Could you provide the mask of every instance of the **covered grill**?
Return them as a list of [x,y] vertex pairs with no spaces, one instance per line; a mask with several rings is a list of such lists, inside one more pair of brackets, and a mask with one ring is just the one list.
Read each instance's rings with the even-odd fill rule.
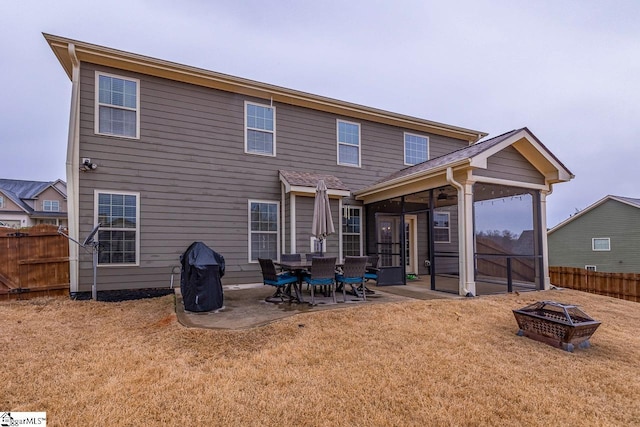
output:
[[523,308],[513,311],[515,317],[519,327],[518,335],[528,337],[563,349],[570,352],[574,350],[576,344],[581,348],[586,348],[590,346],[589,339],[602,322],[596,321],[581,310],[576,305],[564,304],[552,301],[540,301]]
[[180,284],[185,310],[196,312],[212,311],[221,308],[223,304],[223,293],[221,279],[225,271],[225,264],[223,256],[214,251],[202,242],[193,242],[180,258],[181,266],[181,280]]

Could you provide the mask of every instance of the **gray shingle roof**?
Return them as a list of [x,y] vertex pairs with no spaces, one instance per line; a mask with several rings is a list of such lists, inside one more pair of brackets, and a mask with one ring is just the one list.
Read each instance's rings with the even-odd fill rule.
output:
[[295,186],[310,187],[315,188],[319,180],[323,179],[326,185],[329,190],[342,190],[349,191],[349,188],[338,178],[332,175],[305,172],[280,170],[279,172],[281,175],[290,185]]
[[489,149],[515,134],[526,128],[512,130],[503,134],[474,144],[455,151],[400,170],[380,180],[373,184],[374,185],[415,174],[437,169],[447,165],[454,164],[460,161],[471,158]]
[[38,195],[48,187],[56,183],[54,182],[30,181],[22,180],[0,179],[0,191],[16,204],[29,213],[33,213],[35,211],[26,203],[22,200],[28,200],[36,198]]

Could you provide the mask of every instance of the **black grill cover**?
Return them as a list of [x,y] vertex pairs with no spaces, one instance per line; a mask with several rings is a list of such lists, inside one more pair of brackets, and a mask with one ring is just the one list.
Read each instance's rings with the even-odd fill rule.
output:
[[225,264],[223,256],[217,253],[201,242],[193,242],[180,258],[181,266],[181,280],[180,284],[185,310],[196,312],[212,311],[223,307],[223,293],[221,279],[225,271]]

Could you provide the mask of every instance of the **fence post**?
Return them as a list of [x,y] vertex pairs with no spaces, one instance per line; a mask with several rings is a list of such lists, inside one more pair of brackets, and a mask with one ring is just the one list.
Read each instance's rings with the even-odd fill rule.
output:
[[512,258],[507,256],[506,260],[507,274],[507,289],[508,293],[512,293],[513,292],[512,279]]

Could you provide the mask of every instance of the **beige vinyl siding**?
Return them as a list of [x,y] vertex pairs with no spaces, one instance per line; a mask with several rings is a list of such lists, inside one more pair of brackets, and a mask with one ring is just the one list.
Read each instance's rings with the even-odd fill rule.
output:
[[[296,196],[296,232],[297,252],[302,254],[311,253],[311,232],[314,204],[314,197]],[[330,201],[332,216],[335,230],[334,234],[328,236],[325,243],[325,253],[329,256],[338,256],[339,252],[339,215],[339,200],[331,198]]]
[[15,203],[10,199],[3,194],[0,193],[0,197],[3,197],[4,201],[4,203],[2,207],[0,207],[0,212],[4,211],[7,212],[14,212],[25,213],[24,210]]
[[40,211],[44,211],[44,201],[59,201],[59,212],[63,213],[67,211],[67,204],[65,198],[57,191],[52,188],[48,188],[39,194],[36,203],[36,210]]
[[[93,227],[93,190],[140,192],[140,265],[136,267],[99,267],[98,274],[98,289],[160,287],[168,285],[172,266],[179,265],[179,257],[193,241],[201,241],[225,256],[226,270],[223,284],[260,282],[259,264],[248,262],[248,226],[247,203],[248,199],[281,202],[281,188],[277,171],[282,169],[337,175],[353,192],[404,167],[404,129],[360,120],[362,168],[337,166],[336,139],[336,118],[355,121],[351,118],[277,103],[277,157],[256,156],[244,153],[244,102],[269,103],[264,100],[128,72],[83,63],[81,67],[80,136],[80,158],[88,157],[99,166],[95,171],[80,174],[80,237],[85,236]],[[95,69],[119,76],[140,79],[140,140],[94,134]],[[297,197],[297,252],[308,253],[313,197]],[[466,146],[466,142],[428,134],[431,144],[430,153],[434,155]],[[91,256],[80,251],[80,291],[89,291],[92,282]],[[329,236],[327,252],[337,255],[339,238],[337,234]],[[338,200],[331,199],[335,225],[338,234]],[[289,195],[281,211],[288,219]],[[287,226],[287,237],[282,251],[289,247]]]
[[523,156],[512,146],[509,146],[488,158],[487,163],[487,169],[477,169],[473,171],[474,176],[481,176],[509,180],[537,184],[545,184],[544,176]]
[[[598,206],[548,235],[549,261],[550,266],[561,266],[583,268],[587,265],[596,265],[598,272],[640,273],[640,209],[614,200],[609,200]],[[610,238],[611,251],[592,251],[592,238]]]

